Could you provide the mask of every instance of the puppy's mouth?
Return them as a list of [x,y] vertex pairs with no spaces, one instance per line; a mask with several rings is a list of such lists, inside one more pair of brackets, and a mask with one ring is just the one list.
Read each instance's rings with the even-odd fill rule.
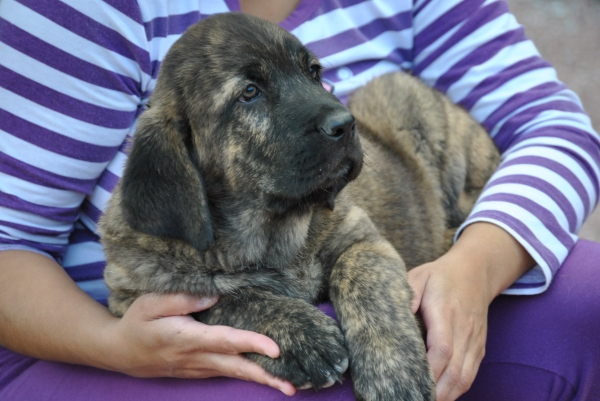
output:
[[350,159],[346,159],[320,180],[308,191],[300,196],[292,197],[288,197],[280,195],[269,195],[267,199],[267,207],[269,211],[275,214],[302,214],[308,212],[310,208],[316,205],[322,205],[327,207],[333,211],[335,206],[335,200],[337,195],[346,185],[357,177],[360,172],[362,166],[362,162],[357,162]]

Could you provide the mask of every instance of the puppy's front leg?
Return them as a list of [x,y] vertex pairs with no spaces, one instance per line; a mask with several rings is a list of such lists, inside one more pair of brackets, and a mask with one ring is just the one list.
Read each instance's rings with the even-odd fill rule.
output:
[[222,296],[214,307],[194,315],[197,320],[210,325],[224,325],[260,333],[272,338],[280,347],[280,357],[276,359],[254,353],[246,354],[247,357],[260,365],[271,374],[289,381],[298,388],[314,387],[316,389],[329,386],[337,380],[341,380],[341,376],[348,366],[348,357],[343,337],[337,323],[314,306],[303,300],[271,293],[249,290],[235,296]]
[[400,257],[390,244],[379,236],[376,231],[368,233],[363,232],[362,239],[354,243],[341,254],[334,265],[330,279],[330,295],[342,328],[350,355],[351,369],[355,393],[358,400],[377,401],[403,400],[408,401],[435,400],[435,382],[426,357],[426,349],[416,320],[410,310],[411,290],[407,282],[405,267]]

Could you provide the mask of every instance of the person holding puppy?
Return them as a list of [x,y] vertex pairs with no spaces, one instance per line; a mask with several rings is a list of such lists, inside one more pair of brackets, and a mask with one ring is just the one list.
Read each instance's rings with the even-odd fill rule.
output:
[[[473,1],[361,2],[299,1],[279,2],[241,1],[241,10],[281,23],[318,55],[327,69],[324,74],[341,100],[375,75],[402,69],[413,73],[464,107],[488,130],[505,157],[448,254],[408,273],[415,292],[413,311],[422,314],[427,330],[428,357],[436,377],[438,400],[467,399],[540,399],[585,399],[597,390],[599,374],[592,361],[598,356],[596,287],[592,262],[600,253],[599,245],[577,241],[575,233],[598,201],[600,144],[576,97],[558,82],[553,70],[543,62],[501,1]],[[296,391],[290,384],[269,376],[239,354],[253,351],[277,358],[278,346],[267,337],[230,328],[202,326],[186,315],[212,306],[217,299],[196,299],[186,296],[145,296],[137,300],[123,319],[114,319],[99,302],[107,296],[101,280],[103,261],[94,225],[119,175],[127,139],[152,90],[161,61],[169,46],[190,24],[216,12],[241,11],[236,1],[213,2],[206,6],[167,2],[87,4],[3,1],[0,5],[0,89],[2,179],[0,218],[0,338],[1,350],[0,399],[31,399],[29,391],[47,391],[49,399],[61,399],[74,392],[125,394],[124,388],[147,400],[158,397],[277,398],[266,386],[216,379],[199,381],[141,380],[132,377],[239,377],[276,388],[290,396]],[[313,397],[349,396],[347,384],[316,393]],[[497,298],[501,292],[534,296]],[[53,389],[49,384],[59,379],[69,383]],[[565,346],[566,337],[580,346]]]

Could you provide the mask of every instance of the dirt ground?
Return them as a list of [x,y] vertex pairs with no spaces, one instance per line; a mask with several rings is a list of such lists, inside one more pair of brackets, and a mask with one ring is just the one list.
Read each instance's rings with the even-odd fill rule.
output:
[[[554,65],[558,73],[558,77],[580,96],[585,109],[591,117],[594,128],[600,131],[600,0],[507,0],[511,10],[518,20],[525,28],[526,33],[534,42],[543,57]],[[600,242],[600,206],[588,219],[580,232],[580,237]]]

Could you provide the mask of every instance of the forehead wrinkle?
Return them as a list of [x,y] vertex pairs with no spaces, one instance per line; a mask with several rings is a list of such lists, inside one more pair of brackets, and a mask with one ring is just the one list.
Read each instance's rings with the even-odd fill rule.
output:
[[218,112],[224,109],[229,102],[234,98],[239,90],[240,86],[244,84],[245,80],[237,75],[235,75],[228,79],[224,80],[220,86],[219,90],[215,91],[212,96],[212,104],[210,108],[212,112]]
[[256,31],[248,32],[248,35],[234,39],[225,35],[218,37],[219,51],[211,55],[213,67],[218,71],[229,71],[236,70],[253,81],[261,79],[268,83],[271,78],[271,74],[275,72],[284,72],[288,74],[293,74],[300,70],[308,69],[311,61],[316,59],[300,42],[290,37],[288,33],[276,27],[259,26]]
[[256,64],[255,68],[262,74],[268,74],[274,71],[291,73],[300,67],[302,69],[309,66],[310,60],[317,59],[298,42],[290,40],[288,36],[284,35],[277,31],[278,35],[275,39],[267,43],[263,43],[259,41],[247,43],[248,51],[246,54],[250,55],[253,59],[252,63]]
[[266,85],[271,79],[271,73],[275,67],[269,64],[271,64],[268,59],[262,59],[258,60],[255,60],[247,64],[240,68],[240,74],[249,80],[255,82],[259,84]]

